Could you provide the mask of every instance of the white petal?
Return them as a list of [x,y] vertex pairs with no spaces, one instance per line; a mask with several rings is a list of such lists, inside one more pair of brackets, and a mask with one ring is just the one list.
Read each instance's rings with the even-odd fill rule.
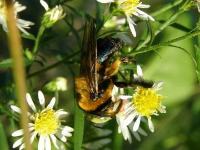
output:
[[133,75],[134,79],[138,79],[139,78],[137,74],[135,74]]
[[36,128],[34,127],[29,127],[29,130],[30,132],[34,130]]
[[154,132],[154,126],[151,120],[151,118],[148,118],[148,125],[151,132]]
[[133,113],[129,114],[131,115],[126,116],[125,121],[124,119],[124,124],[129,125],[131,122],[132,124],[133,119],[136,117],[136,113],[135,112]]
[[56,114],[59,119],[60,119],[66,116],[67,114],[68,116],[68,112],[64,111],[61,109],[57,111],[56,110]]
[[139,136],[138,132],[133,132],[134,137],[139,141],[141,141],[140,134]]
[[138,131],[141,135],[145,136],[149,135],[141,128],[139,128]]
[[49,10],[49,6],[48,5],[44,0],[40,0],[41,5],[43,6],[46,11],[48,11]]
[[115,1],[113,0],[97,0],[98,2],[103,3],[110,3]]
[[36,112],[37,111],[32,99],[29,93],[26,94],[26,99],[28,104],[33,111]]
[[22,144],[19,148],[19,150],[21,150],[25,148],[25,144]]
[[61,134],[68,137],[71,137],[72,135],[73,134],[69,133],[74,131],[74,129],[68,126],[66,126],[62,129],[62,133]]
[[31,128],[29,127],[33,127],[36,126],[32,123],[28,123],[28,127]]
[[23,129],[19,129],[21,130],[14,131],[12,134],[13,137],[17,137],[23,135],[24,131],[23,133]]
[[67,142],[67,138],[64,136],[63,135],[60,139],[62,140],[60,141]]
[[61,134],[62,133],[57,133],[57,137],[62,141],[65,142],[67,141],[66,137]]
[[45,141],[45,150],[51,150],[51,144],[49,136],[46,136]]
[[54,96],[48,105],[47,108],[52,109],[54,107],[56,100]]
[[155,83],[153,86],[153,88],[157,91],[161,90],[163,86],[164,83],[162,82],[158,82],[160,83]]
[[38,150],[45,150],[45,146],[44,143],[45,145],[44,141],[45,143],[44,139],[45,140],[43,136],[40,136],[38,144]]
[[118,133],[119,133],[123,132],[121,130],[120,124],[118,127]]
[[159,109],[160,112],[162,113],[166,113],[166,106],[161,105]]
[[140,3],[138,6],[140,8],[150,8],[150,5],[148,5]]
[[142,69],[140,65],[137,65],[137,74],[139,77],[143,77],[143,73]]
[[121,126],[122,134],[125,140],[128,140],[131,144],[132,140],[132,139],[129,131],[127,126]]
[[23,141],[23,138],[18,139],[15,143],[14,141],[13,148],[15,148],[21,145]]
[[14,105],[12,105],[10,106],[12,110],[18,113],[21,113],[21,109],[18,107]]
[[31,141],[32,144],[37,134],[37,132],[33,132],[31,135],[30,141]]
[[119,98],[120,99],[125,100],[133,98],[131,97],[133,96],[125,95],[120,95]]
[[38,91],[38,97],[40,105],[44,108],[45,106],[45,98],[42,92],[40,91]]
[[113,89],[112,90],[112,97],[116,98],[115,97],[119,94],[118,93],[119,88],[118,87],[114,85]]
[[141,117],[142,116],[138,116],[138,117],[135,123],[134,122],[133,131],[137,131],[140,125]]
[[50,137],[56,149],[60,148],[58,146],[58,142],[57,138],[53,135],[50,135]]
[[127,15],[127,19],[129,26],[129,27],[133,36],[136,37],[136,33],[133,20],[128,16]]
[[155,21],[153,17],[152,17],[146,13],[138,9],[135,10],[137,11],[133,14],[139,17],[140,18],[146,19],[150,19],[151,21]]

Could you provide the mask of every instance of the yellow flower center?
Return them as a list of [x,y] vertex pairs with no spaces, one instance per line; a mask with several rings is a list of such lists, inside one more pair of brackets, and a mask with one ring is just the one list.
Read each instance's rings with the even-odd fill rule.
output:
[[125,14],[130,15],[136,11],[135,8],[137,7],[140,2],[140,0],[118,0],[117,2],[119,9],[125,13]]
[[36,113],[35,125],[34,123],[35,131],[37,132],[41,135],[47,135],[56,133],[56,132],[60,125],[59,119],[58,119],[54,110],[52,109],[44,109],[43,111],[37,114]]
[[152,115],[153,113],[158,112],[156,111],[160,108],[162,96],[156,93],[156,92],[153,88],[149,88],[137,87],[136,92],[133,96],[133,104],[136,110],[141,116],[145,116],[148,117]]

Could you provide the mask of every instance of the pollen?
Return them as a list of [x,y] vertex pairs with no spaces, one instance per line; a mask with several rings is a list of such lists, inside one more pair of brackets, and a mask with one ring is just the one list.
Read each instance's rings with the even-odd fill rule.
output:
[[43,111],[37,114],[36,113],[35,125],[34,123],[35,131],[37,132],[41,135],[47,135],[56,133],[58,128],[59,128],[60,124],[59,120],[56,115],[55,111],[52,109],[44,109]]
[[121,8],[119,9],[125,13],[125,14],[130,15],[136,11],[136,9],[135,8],[139,5],[140,1],[141,0],[119,0],[118,3],[118,7]]
[[161,105],[161,101],[163,97],[159,94],[158,95],[156,89],[150,88],[137,87],[135,94],[133,96],[133,103],[135,110],[140,114],[138,115],[149,117],[158,111]]

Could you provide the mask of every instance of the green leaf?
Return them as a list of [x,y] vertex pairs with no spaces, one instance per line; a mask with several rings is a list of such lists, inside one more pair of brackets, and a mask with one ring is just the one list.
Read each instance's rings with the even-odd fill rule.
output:
[[0,148],[3,150],[8,150],[8,144],[5,132],[5,128],[4,130],[2,123],[0,123]]
[[33,40],[34,41],[36,39],[34,35],[29,33],[29,35],[25,34],[22,34],[22,37],[26,39]]
[[[0,69],[8,69],[12,67],[13,66],[13,62],[11,58],[10,58],[0,61]],[[30,65],[32,61],[28,60],[29,59],[24,59],[25,65],[26,66]]]
[[11,67],[12,65],[12,59],[9,58],[9,59],[4,60],[0,62],[0,68],[2,69],[6,69]]

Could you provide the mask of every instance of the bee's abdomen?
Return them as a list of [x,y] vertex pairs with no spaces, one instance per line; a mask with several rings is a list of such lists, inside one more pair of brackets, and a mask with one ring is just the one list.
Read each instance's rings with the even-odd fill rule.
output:
[[104,91],[99,97],[95,99],[91,99],[91,95],[92,93],[90,91],[89,86],[85,78],[83,77],[79,77],[81,78],[76,78],[75,83],[76,91],[78,94],[77,101],[78,99],[78,104],[80,108],[87,112],[93,112],[95,111],[105,104],[110,100],[112,93],[113,86],[114,86],[112,82],[110,82],[106,89]]

